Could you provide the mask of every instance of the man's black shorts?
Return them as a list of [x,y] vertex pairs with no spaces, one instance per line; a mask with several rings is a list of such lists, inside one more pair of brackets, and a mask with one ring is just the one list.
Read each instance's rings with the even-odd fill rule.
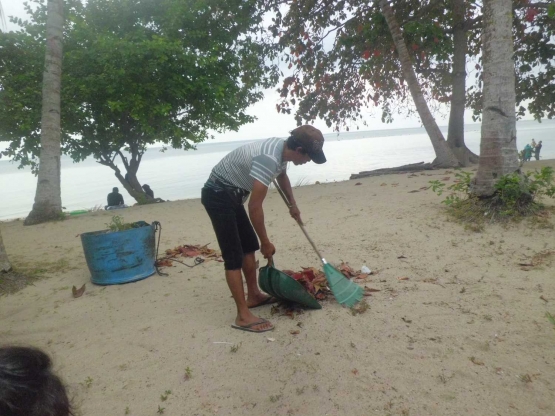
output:
[[242,198],[238,198],[236,194],[225,189],[221,190],[206,187],[202,187],[201,200],[211,220],[224,261],[224,266],[226,270],[232,270],[241,269],[244,254],[254,252],[260,248],[256,234],[248,217],[242,202]]

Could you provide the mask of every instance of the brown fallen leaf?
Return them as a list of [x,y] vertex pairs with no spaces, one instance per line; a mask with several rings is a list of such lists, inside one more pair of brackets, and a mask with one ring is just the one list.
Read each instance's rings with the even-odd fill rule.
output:
[[400,259],[406,259],[407,257],[403,255],[401,255],[396,258]]
[[367,292],[379,292],[382,290],[366,287],[365,285],[364,290]]
[[387,186],[387,183],[383,183],[381,184],[379,185],[381,186]]
[[86,287],[86,284],[82,284],[84,285],[79,289],[76,288],[76,286],[73,286],[72,289],[72,293],[74,298],[78,298],[82,296],[85,291]]
[[409,277],[398,277],[398,280],[401,281],[405,281],[409,280]]
[[361,182],[357,182],[355,185],[355,186],[362,185],[362,183]]
[[408,193],[417,193],[421,191],[418,190],[411,190],[413,191],[408,191]]
[[298,330],[290,330],[290,334],[295,335],[301,334],[300,333],[300,331]]
[[351,371],[354,375],[358,375],[359,373],[359,371],[355,368]]
[[539,297],[541,298],[540,299],[546,302],[548,302],[548,298],[547,300],[543,295]]
[[485,365],[483,361],[479,360],[478,359],[474,357],[470,357],[470,360],[473,364],[482,366]]

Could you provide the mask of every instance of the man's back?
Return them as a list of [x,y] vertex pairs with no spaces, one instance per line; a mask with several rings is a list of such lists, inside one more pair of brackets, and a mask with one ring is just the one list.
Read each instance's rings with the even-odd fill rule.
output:
[[124,204],[123,196],[117,192],[113,192],[108,194],[107,199],[107,205],[110,206],[116,206]]

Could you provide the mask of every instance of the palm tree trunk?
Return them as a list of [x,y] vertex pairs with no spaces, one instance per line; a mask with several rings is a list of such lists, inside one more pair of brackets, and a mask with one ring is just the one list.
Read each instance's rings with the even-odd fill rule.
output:
[[512,0],[484,0],[483,54],[484,69],[483,73],[484,97],[482,120],[479,168],[473,186],[473,191],[477,196],[486,197],[494,194],[494,185],[502,176],[519,170],[519,163],[516,142],[515,89],[515,74],[513,58],[514,42],[512,36]]
[[59,218],[61,211],[60,159],[61,155],[60,97],[61,85],[62,57],[63,23],[63,0],[48,0],[46,31],[46,43],[45,64],[43,76],[42,100],[41,140],[40,160],[35,201],[31,212],[25,220],[23,225],[31,225]]
[[[8,258],[3,242],[2,236],[0,230],[0,272],[7,272],[11,270],[11,265]],[[4,15],[2,7],[0,2],[0,22],[2,22],[2,28],[5,26],[4,21]]]
[[424,98],[422,91],[415,74],[412,63],[402,33],[392,9],[389,5],[387,0],[379,0],[380,8],[386,20],[398,53],[404,77],[406,80],[417,110],[420,116],[422,122],[431,140],[436,156],[433,165],[437,167],[458,167],[459,163],[456,157],[449,147],[434,119]]
[[466,99],[466,61],[467,47],[466,34],[464,26],[465,16],[465,0],[453,0],[453,37],[454,47],[452,81],[452,96],[448,129],[447,144],[452,150],[462,166],[467,166],[473,163],[478,163],[479,157],[467,148],[464,141],[464,118]]
[[7,272],[11,270],[11,265],[8,258],[3,242],[1,232],[0,233],[0,272]]

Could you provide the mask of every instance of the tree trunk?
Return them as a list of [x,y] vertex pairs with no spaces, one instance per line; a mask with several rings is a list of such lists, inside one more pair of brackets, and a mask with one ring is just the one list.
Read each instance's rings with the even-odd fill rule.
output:
[[387,0],[380,0],[379,5],[388,25],[390,31],[398,53],[404,77],[406,80],[417,110],[420,116],[422,122],[431,140],[436,156],[433,165],[440,168],[453,167],[460,166],[456,157],[449,147],[434,119],[425,100],[420,86],[416,77],[410,57],[404,41],[402,33],[392,9],[389,5]]
[[453,27],[454,31],[453,35],[454,47],[452,81],[452,95],[448,130],[447,143],[457,158],[461,166],[468,166],[473,163],[478,163],[479,157],[467,148],[464,141],[464,118],[466,99],[466,60],[467,48],[466,33],[464,28],[465,14],[465,0],[453,0]]
[[63,22],[63,0],[48,0],[46,31],[46,43],[45,64],[43,76],[42,97],[41,144],[39,168],[35,201],[31,212],[25,220],[23,225],[32,225],[59,218],[62,211],[61,203],[60,166],[61,149],[60,102],[62,59]]
[[140,165],[141,157],[132,157],[131,162],[120,152],[118,152],[121,159],[124,165],[126,172],[124,176],[118,166],[114,163],[114,159],[108,155],[104,155],[98,163],[110,167],[115,173],[116,178],[120,181],[121,184],[134,199],[140,204],[144,204],[156,201],[146,194],[142,188],[136,174]]
[[0,272],[7,272],[11,270],[11,265],[8,258],[3,242],[1,232],[0,233]]
[[515,90],[515,72],[513,58],[514,43],[512,36],[512,0],[485,0],[483,16],[484,25],[482,42],[484,67],[483,74],[483,105],[480,154],[479,166],[472,190],[477,196],[486,197],[494,194],[494,185],[502,176],[519,170],[519,163],[516,142]]

